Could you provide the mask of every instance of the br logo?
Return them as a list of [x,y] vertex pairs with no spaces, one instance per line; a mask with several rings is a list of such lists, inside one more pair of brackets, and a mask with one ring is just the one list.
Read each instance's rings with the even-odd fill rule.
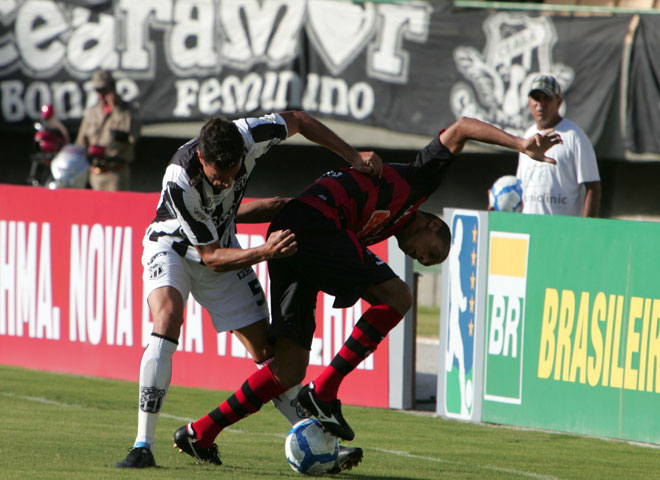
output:
[[448,417],[466,419],[471,418],[474,395],[474,360],[475,316],[476,271],[477,273],[479,219],[477,215],[456,214],[451,221],[452,243],[448,259],[449,279],[449,291],[448,313],[446,317],[447,339],[445,355],[445,411]]
[[529,241],[529,235],[492,231],[490,235],[490,254],[488,268],[488,281],[487,344],[484,377],[484,399],[505,403],[520,404],[522,400],[524,318]]

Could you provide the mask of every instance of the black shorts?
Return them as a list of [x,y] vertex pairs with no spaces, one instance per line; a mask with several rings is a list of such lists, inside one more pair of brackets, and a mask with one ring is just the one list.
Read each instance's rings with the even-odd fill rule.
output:
[[317,295],[320,290],[335,297],[334,308],[346,308],[352,306],[361,298],[368,287],[397,277],[391,268],[357,240],[354,233],[337,227],[334,220],[327,218],[317,210],[294,199],[286,205],[271,224],[269,231],[291,229],[296,235],[298,250],[293,256],[268,261],[272,308],[272,319],[268,338],[285,337],[290,338],[310,350],[315,327],[315,314]]

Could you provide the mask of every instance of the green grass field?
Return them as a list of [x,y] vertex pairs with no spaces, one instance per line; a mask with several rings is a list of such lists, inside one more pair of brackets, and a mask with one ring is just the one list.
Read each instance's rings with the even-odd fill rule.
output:
[[424,337],[433,337],[437,338],[439,335],[440,309],[439,307],[429,306],[417,306],[417,335]]
[[[160,467],[139,471],[116,470],[111,465],[124,457],[135,436],[137,388],[135,383],[32,371],[0,365],[0,411],[3,417],[3,440],[0,445],[0,479],[167,479],[190,478],[245,480],[303,478],[290,469],[284,457],[283,438],[289,426],[271,404],[267,405],[258,413],[222,433],[218,439],[223,466],[195,465],[191,458],[172,448],[172,433],[179,426],[207,412],[226,396],[226,392],[172,387],[162,412],[157,437],[156,460]],[[329,478],[413,480],[417,479],[639,479],[660,478],[660,450],[614,441],[449,421],[442,418],[399,411],[345,406],[344,413],[356,431],[354,444],[364,448],[365,458],[357,468]]]

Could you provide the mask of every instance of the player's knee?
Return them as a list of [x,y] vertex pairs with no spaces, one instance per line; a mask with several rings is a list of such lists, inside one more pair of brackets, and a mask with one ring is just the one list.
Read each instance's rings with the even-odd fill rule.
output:
[[180,330],[183,323],[183,316],[177,315],[174,311],[161,310],[156,313],[152,312],[153,320],[153,332],[162,335],[175,339],[179,339]]
[[389,282],[387,295],[385,297],[385,303],[386,303],[402,315],[405,315],[412,306],[413,302],[413,297],[409,286],[405,282],[398,278],[396,278]]
[[275,377],[283,388],[287,389],[299,384],[304,380],[309,359],[309,352],[298,344],[289,339],[279,338],[275,346],[275,357],[270,366]]
[[412,293],[409,287],[405,282],[401,282],[401,285],[398,289],[395,298],[393,298],[393,303],[391,306],[396,310],[404,316],[413,305],[413,298]]
[[410,288],[404,281],[397,277],[395,277],[376,285],[371,285],[365,293],[364,298],[372,304],[386,304],[394,309],[403,316],[412,307],[413,301],[413,297]]
[[304,380],[306,369],[298,366],[294,367],[284,368],[279,368],[275,361],[272,365],[272,369],[273,373],[280,384],[284,388],[288,389],[299,384]]

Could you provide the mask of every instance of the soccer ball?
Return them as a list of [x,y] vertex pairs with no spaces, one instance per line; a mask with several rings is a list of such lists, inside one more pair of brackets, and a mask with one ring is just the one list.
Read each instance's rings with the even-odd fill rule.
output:
[[325,474],[334,466],[338,453],[339,447],[338,438],[324,430],[320,422],[314,418],[307,418],[295,424],[290,430],[285,442],[285,451],[288,462],[292,469],[300,473],[311,474]]
[[520,179],[512,175],[507,175],[496,180],[489,191],[489,204],[495,211],[512,212],[518,212],[522,211],[522,185]]

